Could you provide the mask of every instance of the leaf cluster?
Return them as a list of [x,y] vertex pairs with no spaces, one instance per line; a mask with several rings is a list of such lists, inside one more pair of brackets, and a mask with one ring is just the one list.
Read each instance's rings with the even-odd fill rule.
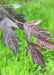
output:
[[[50,49],[53,49],[54,47],[54,43],[48,40],[53,39],[54,39],[49,33],[50,31],[49,30],[38,27],[36,26],[41,22],[43,21],[39,20],[27,22],[25,21],[26,15],[23,14],[13,10],[16,9],[22,6],[18,4],[13,4],[9,5],[6,5],[0,6],[1,15],[0,18],[0,29],[3,28],[3,42],[5,47],[7,43],[9,44],[11,51],[12,49],[17,56],[17,50],[18,46],[17,42],[19,39],[15,32],[14,31],[15,28],[19,28],[24,30],[26,35],[26,39],[28,44],[28,47],[26,53],[26,57],[29,53],[31,49],[31,51],[33,63],[37,62],[38,64],[46,70],[46,66],[44,60],[44,56],[39,52],[39,48],[41,50],[45,50],[42,48],[42,44],[46,47]],[[30,42],[31,33],[32,33],[34,37],[35,37],[38,44],[37,44]]]

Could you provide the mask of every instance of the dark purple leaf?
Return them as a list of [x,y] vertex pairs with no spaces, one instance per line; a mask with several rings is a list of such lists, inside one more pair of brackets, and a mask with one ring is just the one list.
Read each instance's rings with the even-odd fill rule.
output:
[[47,37],[51,38],[51,37],[48,30],[47,29],[39,28],[41,27],[37,27],[33,28],[31,32],[32,32],[33,36],[37,38],[38,37]]
[[[45,69],[46,69],[44,59],[43,61],[44,56],[36,49],[34,49],[32,48],[31,50],[33,62],[35,63],[36,62],[42,67]],[[36,51],[35,52],[35,50],[36,50]]]
[[35,43],[30,43],[27,49],[26,55],[28,55],[31,49],[33,63],[37,62],[38,64],[46,70],[44,59],[43,60],[44,56],[36,49],[40,49],[39,46],[34,44]]
[[7,42],[8,44],[9,42],[10,49],[14,51],[16,55],[17,53],[16,54],[17,46],[17,42],[18,38],[16,34],[12,29],[12,28],[5,26],[3,32],[3,42],[6,47]]

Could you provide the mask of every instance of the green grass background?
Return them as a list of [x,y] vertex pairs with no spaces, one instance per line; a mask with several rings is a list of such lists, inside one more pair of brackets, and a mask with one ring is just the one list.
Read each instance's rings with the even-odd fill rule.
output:
[[[27,44],[26,40],[26,36],[24,31],[19,29],[16,29],[15,31],[20,40],[19,42],[18,40],[18,46],[17,55],[16,57],[12,50],[10,50],[8,43],[5,48],[3,44],[2,32],[3,34],[3,29],[0,29],[0,75],[54,75],[54,49],[47,49],[47,48],[43,46],[44,50],[44,51],[39,50],[44,56],[44,58],[46,66],[47,71],[44,72],[44,69],[40,67],[37,63],[33,64],[31,55],[31,51],[27,57],[26,56],[26,52],[28,44]],[[50,34],[51,34],[53,38],[54,36],[54,0],[26,0],[28,1],[24,0],[8,0],[10,1],[4,0],[3,2],[0,0],[0,4],[15,4],[17,3],[22,4],[22,7],[18,9],[15,10],[18,11],[27,15],[26,21],[30,21],[37,20],[41,19],[42,21],[43,22],[38,25],[38,26],[44,28],[48,29],[49,31],[50,29]],[[36,43],[36,39],[33,37],[32,36],[30,41],[34,42],[35,43]],[[50,40],[53,41],[54,43],[54,40]]]

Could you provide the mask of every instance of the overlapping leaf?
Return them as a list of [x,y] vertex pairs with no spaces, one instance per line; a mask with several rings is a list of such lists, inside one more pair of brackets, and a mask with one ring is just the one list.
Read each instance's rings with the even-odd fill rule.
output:
[[15,24],[17,23],[15,23],[11,20],[7,18],[3,19],[5,20],[0,21],[0,28],[3,28],[3,42],[6,47],[7,42],[8,44],[9,42],[10,49],[14,51],[16,53],[14,54],[18,54],[16,52],[18,44],[17,46],[17,44],[18,38],[16,34],[12,28],[12,27],[17,28],[19,27]]
[[[37,41],[38,45],[34,44],[35,43],[30,43],[31,44],[27,43],[29,44],[27,50],[26,55],[26,57],[29,53],[31,49],[32,59],[34,63],[36,62],[42,67],[46,70],[45,63],[43,59],[43,55],[38,51],[38,49],[43,50],[42,45],[41,47],[42,44],[47,47],[47,48],[52,49],[54,48],[54,43],[47,40],[52,39],[54,39],[53,37],[50,36],[52,35],[50,35],[48,30],[47,29],[39,28],[41,27],[37,27],[35,26],[41,22],[41,20],[36,20],[38,21],[32,21],[24,23],[24,30],[26,34],[26,40],[29,42],[31,34],[30,36],[30,33],[34,34],[32,35],[37,38]],[[36,24],[36,22],[37,22],[37,23]]]
[[23,14],[13,10],[14,9],[16,9],[22,6],[19,4],[11,4],[9,5],[5,5],[3,6],[10,14],[11,15],[17,20],[21,22],[27,22],[25,21],[26,15]]
[[41,20],[37,20],[35,21],[25,22],[24,25],[24,30],[26,34],[26,38],[28,42],[30,39],[30,33],[32,32],[33,28],[34,27],[41,22]]
[[[15,19],[15,17],[18,17],[19,20],[21,19],[23,21],[23,20],[25,21],[24,19],[26,16],[25,15],[18,12],[13,11],[13,9],[15,9],[21,7],[21,5],[18,5],[19,4],[5,5],[0,7],[0,11],[1,11],[0,29],[3,28],[3,42],[4,42],[4,44],[6,46],[7,43],[9,43],[10,49],[12,49],[15,53],[16,54],[16,50],[17,50],[17,40],[18,40],[18,38],[15,32],[14,32],[13,28],[20,28],[20,29],[23,29],[23,27],[21,23],[22,23]],[[12,14],[10,13],[12,11]],[[12,14],[14,14],[14,16]],[[10,10],[9,9],[10,9]],[[9,11],[8,10],[9,10]],[[19,16],[19,17],[18,16]],[[20,18],[20,19],[19,18]]]
[[[50,35],[48,30],[47,29],[39,28],[41,27],[37,27],[35,26],[41,22],[41,20],[38,20],[36,21],[25,22],[24,25],[24,30],[26,34],[26,38],[28,42],[30,40],[30,33],[32,33],[34,37],[37,37],[35,38],[40,37],[48,37],[48,39],[54,39],[53,37],[50,36],[52,35]],[[28,39],[29,37],[29,40]]]
[[[23,29],[23,24],[25,22],[27,22],[25,20],[26,16],[23,14],[16,11],[13,11],[11,7],[10,6],[10,11],[9,8],[7,6],[6,10],[4,6],[0,8],[1,12],[1,19],[5,19],[7,15],[7,17],[8,17],[16,23],[17,23],[18,27],[21,29]],[[15,9],[14,7],[13,9]],[[9,11],[7,11],[8,9]],[[22,24],[21,22],[22,22],[23,22]],[[17,6],[16,7],[17,9]],[[20,21],[20,22],[19,22],[19,21]]]

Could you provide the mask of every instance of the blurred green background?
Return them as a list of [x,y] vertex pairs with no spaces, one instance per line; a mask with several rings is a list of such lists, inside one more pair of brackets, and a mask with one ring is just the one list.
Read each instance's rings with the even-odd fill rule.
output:
[[[43,46],[44,50],[44,51],[39,50],[44,56],[44,58],[46,66],[47,71],[44,72],[44,69],[40,67],[37,63],[33,64],[31,55],[31,51],[27,57],[26,56],[26,52],[28,44],[27,44],[26,40],[26,36],[24,31],[19,29],[16,29],[15,31],[20,40],[19,42],[18,40],[18,46],[17,55],[16,57],[12,50],[10,50],[8,43],[5,48],[3,44],[2,32],[3,34],[3,29],[0,29],[0,75],[54,75],[54,49],[47,49],[47,48]],[[0,4],[20,4],[23,6],[18,9],[15,10],[25,14],[26,15],[27,15],[26,21],[30,21],[37,20],[41,19],[42,21],[42,23],[37,26],[44,28],[45,28],[49,30],[50,30],[50,34],[51,34],[53,38],[54,36],[54,0],[7,0],[9,1],[5,0],[0,0]],[[35,43],[36,43],[36,39],[33,37],[32,36],[30,41],[34,42]],[[54,40],[50,40],[53,41],[54,43]]]

